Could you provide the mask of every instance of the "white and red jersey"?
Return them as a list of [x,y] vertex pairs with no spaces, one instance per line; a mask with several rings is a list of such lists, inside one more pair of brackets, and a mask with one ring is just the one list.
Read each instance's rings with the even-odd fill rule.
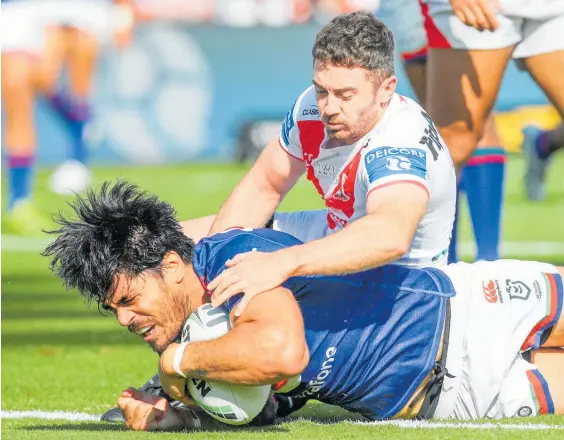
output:
[[454,167],[447,148],[428,114],[411,99],[395,94],[392,98],[382,118],[374,128],[361,139],[352,145],[338,146],[327,136],[317,108],[315,88],[311,86],[301,94],[286,116],[281,130],[280,143],[287,153],[305,162],[308,178],[325,201],[329,234],[338,231],[354,220],[366,215],[367,196],[370,192],[379,188],[400,183],[411,183],[422,187],[429,195],[429,205],[415,233],[409,251],[394,263],[412,266],[440,265],[445,263],[454,219],[456,196],[456,179]]

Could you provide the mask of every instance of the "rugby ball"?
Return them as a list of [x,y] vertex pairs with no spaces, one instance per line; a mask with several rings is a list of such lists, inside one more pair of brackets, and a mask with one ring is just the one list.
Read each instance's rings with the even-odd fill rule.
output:
[[[241,425],[249,423],[263,410],[270,393],[271,385],[254,386],[229,384],[222,382],[192,378],[187,378],[187,388],[193,400],[207,413],[212,417],[224,423],[232,425]],[[184,325],[181,338],[183,342],[189,341],[193,342],[214,339],[224,335],[232,328],[228,312],[222,308],[216,308],[209,304],[205,304],[197,309],[189,316]]]

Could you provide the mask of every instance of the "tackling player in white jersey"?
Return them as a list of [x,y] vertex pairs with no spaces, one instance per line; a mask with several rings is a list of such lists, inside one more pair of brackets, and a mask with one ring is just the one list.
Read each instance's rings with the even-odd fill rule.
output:
[[456,180],[454,169],[448,150],[438,134],[431,119],[417,103],[395,94],[394,45],[391,31],[370,13],[357,12],[336,17],[318,33],[313,49],[314,66],[313,85],[300,96],[286,117],[280,138],[271,142],[219,211],[210,232],[214,233],[233,226],[261,227],[266,224],[286,194],[305,172],[325,202],[326,211],[274,215],[274,228],[293,234],[307,243],[281,252],[242,254],[230,262],[230,267],[209,285],[215,306],[238,292],[247,293],[239,308],[240,313],[252,296],[270,289],[294,275],[331,274],[354,272],[389,263],[417,266],[445,264],[454,214]]

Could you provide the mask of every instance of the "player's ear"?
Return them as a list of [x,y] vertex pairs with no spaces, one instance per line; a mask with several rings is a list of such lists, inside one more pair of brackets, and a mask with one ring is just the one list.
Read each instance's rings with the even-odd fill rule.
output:
[[380,102],[388,102],[392,97],[396,90],[397,81],[397,77],[395,75],[391,75],[383,80],[382,81],[378,90],[378,97]]
[[173,251],[168,251],[163,258],[161,266],[163,272],[163,276],[171,280],[172,282],[179,283],[183,280],[185,273],[185,265],[183,260],[177,253]]

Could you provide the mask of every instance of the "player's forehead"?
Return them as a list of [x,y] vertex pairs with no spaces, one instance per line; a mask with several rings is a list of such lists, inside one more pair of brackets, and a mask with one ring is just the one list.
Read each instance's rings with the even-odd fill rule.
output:
[[134,295],[141,294],[145,291],[147,280],[145,274],[143,274],[136,276],[130,276],[122,273],[114,274],[114,280],[106,299],[105,304],[110,306],[118,304],[124,300]]
[[326,62],[324,63],[316,60],[314,64],[313,78],[312,81],[315,86],[330,90],[340,90],[348,88],[356,88],[370,81],[370,73],[367,69],[360,67],[355,67],[337,66]]

